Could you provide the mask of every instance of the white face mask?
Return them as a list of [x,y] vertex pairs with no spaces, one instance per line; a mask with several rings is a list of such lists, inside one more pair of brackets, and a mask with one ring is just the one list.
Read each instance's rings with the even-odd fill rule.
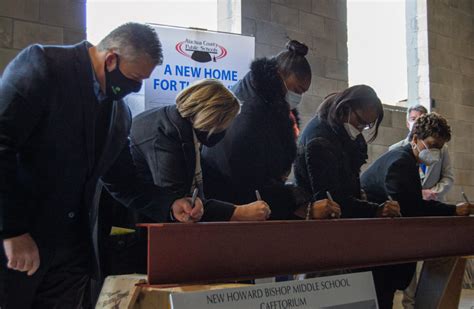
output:
[[348,122],[345,122],[344,125],[344,127],[349,136],[352,140],[356,140],[354,139],[358,138],[356,137],[362,133],[354,126]]
[[435,148],[431,149],[429,149],[423,141],[421,141],[425,147],[426,148],[420,151],[417,145],[416,146],[419,152],[419,155],[418,155],[420,162],[428,166],[434,164],[440,160],[440,150]]
[[299,94],[295,92],[288,90],[285,96],[285,99],[288,103],[290,107],[290,109],[293,109],[297,107],[301,102],[302,98],[302,94]]
[[286,102],[289,104],[290,109],[295,109],[301,102],[302,98],[302,94],[299,94],[293,91],[289,90],[285,82],[283,82],[285,87],[287,91],[285,97]]
[[350,117],[351,115],[351,111],[349,111],[347,122],[346,122],[343,124],[346,131],[351,139],[354,140],[358,137],[357,136],[361,134],[361,131],[349,122]]
[[371,139],[375,134],[375,129],[376,129],[374,125],[372,128],[367,129],[362,132],[362,134],[364,138],[366,141],[366,142],[370,140],[371,140]]
[[413,126],[415,122],[416,121],[408,121],[409,127],[409,131],[411,132],[413,128]]

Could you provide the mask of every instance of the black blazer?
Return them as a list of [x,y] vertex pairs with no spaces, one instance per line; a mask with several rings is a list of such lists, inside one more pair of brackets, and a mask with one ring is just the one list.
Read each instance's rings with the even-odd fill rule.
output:
[[307,125],[300,137],[297,157],[295,163],[295,177],[298,185],[312,194],[313,200],[317,200],[327,198],[326,191],[330,192],[335,201],[341,206],[341,216],[344,218],[375,217],[378,205],[361,199],[359,172],[361,165],[365,162],[366,152],[360,150],[356,142],[351,140],[345,130],[341,128],[335,130],[325,121],[316,116]]
[[130,111],[123,101],[110,101],[109,124],[102,151],[96,156],[95,128],[97,100],[93,90],[93,72],[88,50],[91,45],[86,41],[73,46],[52,46],[32,45],[21,52],[6,68],[0,87],[0,231],[2,239],[29,232],[40,247],[50,247],[63,246],[81,238],[96,240],[98,210],[97,205],[100,190],[99,181],[101,177],[106,188],[125,205],[134,209],[141,209],[149,216],[159,220],[169,217],[169,206],[177,197],[171,193],[138,182],[131,157],[128,138],[131,122]]
[[410,144],[403,147],[399,147],[388,152],[372,163],[370,167],[362,174],[361,179],[362,186],[371,201],[382,202],[387,200],[389,194],[394,200],[399,202],[402,215],[407,217],[422,216],[449,216],[455,214],[455,206],[446,204],[436,201],[427,201],[422,199],[422,187],[419,172],[419,167]]
[[[134,118],[131,132],[132,154],[140,176],[143,181],[169,190],[181,197],[188,196],[192,186],[196,165],[196,156],[191,123],[187,120],[181,117],[175,105],[144,111]],[[235,208],[233,204],[211,199],[203,199],[205,211],[202,221],[228,221],[232,216]],[[205,196],[200,192],[201,198]]]
[[[369,199],[380,203],[386,201],[389,195],[399,203],[402,215],[405,217],[424,216],[449,216],[455,214],[455,206],[435,201],[427,201],[422,199],[422,189],[421,180],[419,176],[418,164],[409,143],[408,145],[394,149],[386,153],[370,165],[368,169],[361,175],[361,184]],[[408,264],[393,265],[380,267],[374,271],[374,279],[377,286],[379,281],[385,282],[380,286],[385,286],[387,281],[398,289],[405,289],[408,285],[413,277],[416,267],[416,263],[406,263]]]

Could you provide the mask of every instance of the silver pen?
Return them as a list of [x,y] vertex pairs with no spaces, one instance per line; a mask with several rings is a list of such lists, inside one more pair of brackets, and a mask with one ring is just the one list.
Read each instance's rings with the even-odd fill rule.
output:
[[[388,199],[390,202],[394,202],[394,199],[390,196],[392,195],[388,195]],[[399,217],[402,217],[401,211]]]
[[[331,202],[335,202],[334,201],[330,192],[328,191],[326,191],[326,194],[328,198]],[[331,214],[332,219],[333,217],[334,219],[336,215],[333,211]]]
[[466,203],[471,204],[467,196],[464,191],[464,189],[462,186],[461,190],[462,190],[461,192],[462,196]]
[[334,201],[330,192],[328,191],[326,191],[326,194],[328,198],[331,202],[335,202]]
[[191,201],[191,205],[192,203],[191,207],[194,208],[195,202],[198,195],[198,190],[199,192],[198,188],[195,188],[193,192],[192,198]]
[[260,194],[258,190],[255,190],[256,197],[258,201],[261,201],[262,199]]

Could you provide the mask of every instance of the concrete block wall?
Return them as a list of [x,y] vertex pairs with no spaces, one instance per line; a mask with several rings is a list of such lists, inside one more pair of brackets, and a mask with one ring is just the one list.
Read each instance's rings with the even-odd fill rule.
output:
[[460,193],[463,187],[469,197],[474,200],[474,2],[470,0],[427,0],[427,20],[429,55],[429,82],[431,97],[434,101],[433,109],[447,117],[452,129],[453,137],[449,144],[450,154],[454,167],[455,185],[446,198],[452,202],[462,201]]
[[428,39],[427,8],[427,0],[406,1],[406,30],[407,52],[407,60],[408,102],[408,106],[421,104],[430,109],[430,104],[431,100],[430,96],[429,77],[429,54]]
[[379,128],[377,139],[368,146],[368,155],[369,157],[368,162],[361,170],[365,170],[369,165],[383,154],[388,151],[388,147],[393,144],[398,142],[406,137],[408,133],[408,130],[406,126],[406,108],[387,105],[384,105],[384,118]]
[[81,41],[86,38],[86,0],[0,0],[0,76],[6,66],[15,56],[20,50],[33,43],[52,44],[73,44]]
[[[317,108],[325,96],[331,93],[343,90],[348,87],[347,17],[347,4],[345,0],[242,0],[241,4],[242,14],[242,34],[255,36],[256,42],[256,57],[273,56],[281,51],[289,38],[299,40],[307,44],[310,50],[307,57],[312,67],[313,74],[311,87],[303,98],[303,103],[299,106],[303,127],[313,117]],[[369,146],[369,163],[373,161],[386,151],[390,145],[406,137],[407,131],[405,123],[405,108],[386,106],[384,119],[377,140]]]
[[241,12],[241,0],[217,0],[217,5],[218,31],[228,32],[241,34],[242,19]]
[[301,118],[304,126],[314,115],[316,110],[326,95],[346,88],[348,84],[347,58],[346,0],[241,0],[242,28],[242,34],[255,36],[256,44],[256,57],[272,56],[283,50],[286,42],[291,38],[305,43],[310,49],[307,58],[312,67],[313,75],[311,89],[304,95],[300,110]]

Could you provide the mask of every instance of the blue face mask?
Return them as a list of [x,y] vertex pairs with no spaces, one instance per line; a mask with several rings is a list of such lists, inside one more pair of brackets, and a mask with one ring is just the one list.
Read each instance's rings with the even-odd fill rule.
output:
[[128,78],[120,71],[119,66],[119,57],[120,56],[116,55],[117,59],[115,69],[109,72],[107,69],[106,63],[104,64],[106,91],[106,96],[110,99],[115,100],[119,100],[129,94],[133,92],[138,92],[142,85],[142,83]]

